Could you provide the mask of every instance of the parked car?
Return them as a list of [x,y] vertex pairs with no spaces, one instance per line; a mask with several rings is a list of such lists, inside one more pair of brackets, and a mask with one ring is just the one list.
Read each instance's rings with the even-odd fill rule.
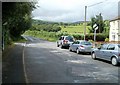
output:
[[98,48],[92,50],[91,55],[92,59],[94,59],[98,58],[106,60],[111,61],[112,65],[118,65],[118,64],[120,61],[120,44],[104,44],[102,45]]
[[88,41],[84,40],[77,40],[72,44],[70,45],[69,50],[70,51],[76,51],[78,54],[82,52],[83,53],[91,53],[92,45],[92,43]]
[[59,47],[63,48],[64,47],[69,47],[71,43],[72,44],[74,40],[75,39],[71,36],[61,36],[57,42],[57,47],[61,46]]

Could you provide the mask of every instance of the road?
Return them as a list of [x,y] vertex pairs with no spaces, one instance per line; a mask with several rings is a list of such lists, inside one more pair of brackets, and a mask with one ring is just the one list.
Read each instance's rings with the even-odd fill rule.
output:
[[15,43],[15,44],[14,48],[10,48],[9,53],[5,53],[6,56],[3,57],[2,64],[3,69],[2,72],[2,80],[3,84],[6,83],[111,83],[111,85],[113,85],[113,83],[119,83],[119,77],[118,79],[119,70],[119,66],[112,66],[110,62],[105,61],[101,60],[92,60],[90,55],[86,54],[78,54],[74,52],[69,52],[69,50],[67,49],[62,49],[58,47],[57,47],[55,42],[51,42],[36,38],[28,36],[24,36],[24,38],[28,40],[26,43]]
[[58,47],[57,47],[55,42],[50,42],[40,39],[28,36],[23,36],[29,41],[23,46],[25,46],[23,54],[24,68],[25,78],[27,83],[118,83],[119,79],[118,78],[119,71],[118,73],[119,66],[112,66],[110,62],[105,61],[101,60],[92,60],[90,55],[86,54],[77,54],[74,52],[69,52],[69,50],[67,49],[62,49]]

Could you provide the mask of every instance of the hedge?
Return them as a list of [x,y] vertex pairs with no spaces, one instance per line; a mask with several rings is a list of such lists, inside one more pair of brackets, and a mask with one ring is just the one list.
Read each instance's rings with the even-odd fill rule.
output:
[[[109,37],[107,34],[99,33],[97,34],[96,35],[96,41],[105,41],[105,39]],[[90,40],[94,40],[94,34],[92,33],[93,34],[88,34],[86,35],[86,39]]]
[[[32,31],[28,30],[28,32],[27,30],[25,34],[31,35],[34,36],[41,38],[45,38],[49,39],[50,38],[54,40],[57,40],[60,36],[67,35],[65,36],[69,35],[73,36],[76,40],[83,40],[84,39],[84,35],[80,34],[75,34],[77,33],[71,34],[60,32],[53,32],[39,31]],[[109,37],[108,36],[107,34],[99,33],[97,34],[96,35],[96,41],[106,41],[104,40]],[[87,34],[86,36],[86,40],[94,40],[94,35],[92,32],[91,34]]]

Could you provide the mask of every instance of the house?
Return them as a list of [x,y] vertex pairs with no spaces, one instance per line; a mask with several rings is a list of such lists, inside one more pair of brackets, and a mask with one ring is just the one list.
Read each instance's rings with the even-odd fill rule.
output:
[[120,17],[117,18],[110,21],[110,26],[109,37],[109,41],[120,41]]

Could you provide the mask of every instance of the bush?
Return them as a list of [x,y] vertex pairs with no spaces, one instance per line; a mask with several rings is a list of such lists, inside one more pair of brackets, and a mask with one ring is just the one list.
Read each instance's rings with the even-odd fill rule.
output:
[[[59,37],[65,35],[63,36],[68,36],[68,35],[72,36],[77,40],[83,40],[84,38],[84,36],[80,34],[75,34],[77,33],[73,34],[66,33],[60,32],[53,32],[39,31],[32,31],[28,30],[28,32],[27,30],[25,34],[38,37],[41,38],[55,40],[57,40]],[[96,33],[96,41],[109,41],[108,36],[107,34],[98,33],[97,35]],[[88,40],[92,42],[93,42],[94,38],[94,34],[92,32],[91,34],[87,34],[86,36],[86,40]]]
[[83,35],[77,34],[72,34],[73,37],[77,40],[81,40],[85,37]]
[[89,42],[93,43],[94,41],[93,40],[89,40]]
[[105,42],[108,42],[109,40],[109,38],[107,38],[106,37]]
[[[103,41],[109,36],[107,34],[99,33],[97,33],[96,36],[96,41]],[[86,37],[87,40],[94,40],[94,34],[92,32],[91,34],[87,34]]]

